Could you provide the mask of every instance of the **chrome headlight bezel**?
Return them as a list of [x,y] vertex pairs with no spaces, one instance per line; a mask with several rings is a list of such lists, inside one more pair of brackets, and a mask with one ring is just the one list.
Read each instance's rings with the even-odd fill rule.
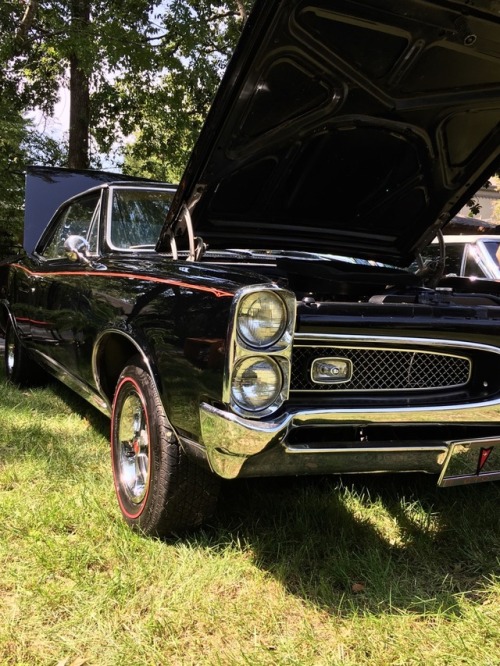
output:
[[236,319],[236,331],[243,345],[256,349],[266,349],[277,343],[283,335],[287,322],[287,313],[284,301],[277,293],[269,290],[249,292],[241,298]]
[[[231,386],[231,398],[240,409],[253,412],[262,412],[267,410],[280,400],[283,387],[282,372],[279,363],[272,357],[260,355],[256,356],[247,356],[239,360],[234,367]],[[255,392],[253,404],[251,398],[252,388]],[[256,379],[252,381],[251,377],[252,373],[256,375]],[[250,389],[247,394],[245,387]],[[267,391],[264,383],[267,382]]]
[[[231,309],[231,322],[229,328],[223,394],[223,400],[230,409],[239,415],[250,418],[259,418],[270,415],[280,408],[289,395],[292,342],[296,316],[296,299],[293,293],[272,284],[246,286],[236,292]],[[278,367],[281,374],[281,387],[276,392],[276,397],[266,405],[254,408],[243,404],[233,392],[233,382],[236,369],[242,361],[251,357],[262,357],[268,359]],[[259,301],[260,297],[265,306],[266,301],[274,306],[274,312],[281,310],[283,321],[272,323],[270,336],[264,337],[264,344],[260,344],[258,333],[254,337],[245,335],[249,321],[248,306]],[[243,326],[239,317],[243,317],[247,320]],[[257,306],[257,315],[261,309]]]

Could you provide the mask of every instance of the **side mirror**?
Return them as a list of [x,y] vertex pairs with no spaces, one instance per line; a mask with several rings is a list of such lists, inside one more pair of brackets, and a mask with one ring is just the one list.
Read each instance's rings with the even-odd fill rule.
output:
[[66,255],[71,261],[78,261],[85,264],[90,264],[90,261],[87,256],[89,245],[86,239],[77,235],[70,235],[64,243],[64,247]]

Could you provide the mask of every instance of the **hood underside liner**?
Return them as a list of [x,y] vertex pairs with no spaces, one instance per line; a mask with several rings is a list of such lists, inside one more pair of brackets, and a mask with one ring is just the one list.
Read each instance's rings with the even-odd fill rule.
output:
[[222,84],[176,196],[158,247],[167,250],[170,235],[181,232],[179,213],[184,204],[190,209],[196,234],[212,247],[284,248],[339,253],[405,265],[465,203],[495,168],[500,152],[500,17],[489,2],[466,2],[406,0],[403,6],[394,0],[364,1],[313,2],[257,0],[239,45]]

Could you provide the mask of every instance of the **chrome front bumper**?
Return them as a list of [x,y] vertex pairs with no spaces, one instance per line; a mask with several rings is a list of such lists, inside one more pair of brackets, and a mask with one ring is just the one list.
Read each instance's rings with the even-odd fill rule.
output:
[[[274,421],[259,421],[246,419],[203,402],[200,407],[201,431],[209,462],[214,472],[227,479],[245,476],[328,473],[352,473],[394,471],[419,471],[440,474],[439,484],[443,486],[471,483],[500,479],[500,399],[473,407],[466,405],[449,408],[410,408],[397,411],[382,409],[371,411],[356,409],[337,411],[310,410],[286,413]],[[469,426],[489,424],[494,429],[497,424],[499,429],[490,437],[456,438],[421,445],[417,442],[379,443],[372,445],[357,441],[330,446],[298,445],[289,442],[290,435],[296,428],[307,427],[352,426],[361,428],[374,425],[384,425],[392,427],[433,424],[441,426],[448,424]],[[489,450],[482,468],[478,462]]]

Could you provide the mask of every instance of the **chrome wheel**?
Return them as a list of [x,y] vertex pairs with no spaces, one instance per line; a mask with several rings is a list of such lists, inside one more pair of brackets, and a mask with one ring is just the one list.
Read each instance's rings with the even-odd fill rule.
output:
[[168,419],[155,383],[140,357],[133,357],[118,378],[113,403],[111,422],[111,454],[115,488],[120,509],[127,523],[140,533],[157,537],[180,533],[199,525],[215,510],[219,481],[217,477],[186,456]]
[[147,414],[140,396],[135,389],[131,388],[124,400],[119,415],[117,432],[119,445],[118,456],[118,467],[117,471],[121,487],[129,502],[135,505],[142,504],[147,494],[149,485],[150,465],[150,447]]
[[13,331],[11,327],[9,327],[7,338],[5,344],[5,358],[6,372],[8,377],[11,377],[15,366],[15,352],[16,348],[14,336]]

